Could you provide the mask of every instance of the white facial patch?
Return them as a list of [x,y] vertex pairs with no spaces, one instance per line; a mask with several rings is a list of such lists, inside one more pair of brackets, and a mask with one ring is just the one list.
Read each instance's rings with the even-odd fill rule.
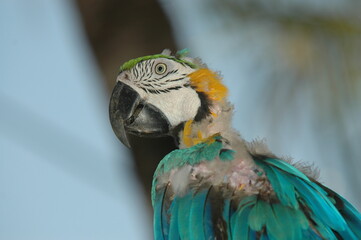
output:
[[161,110],[165,115],[172,126],[175,126],[182,122],[186,121],[195,117],[201,104],[198,95],[194,89],[188,88],[182,88],[177,90],[174,90],[168,93],[156,94],[152,94],[148,96],[147,102],[155,106]]
[[145,60],[136,64],[133,68],[122,72],[118,77],[117,81],[121,81],[134,89],[139,94],[143,101],[153,105],[162,111],[172,126],[176,126],[180,123],[194,118],[196,115],[201,104],[199,97],[195,90],[190,87],[188,75],[195,70],[188,66],[187,64],[166,58]]

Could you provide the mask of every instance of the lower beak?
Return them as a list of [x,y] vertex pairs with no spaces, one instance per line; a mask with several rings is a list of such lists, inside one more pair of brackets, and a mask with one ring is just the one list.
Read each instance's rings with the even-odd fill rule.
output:
[[119,80],[113,90],[110,101],[109,110],[110,121],[114,132],[121,142],[125,145],[130,148],[130,144],[127,135],[127,133],[139,136],[144,136],[157,137],[166,135],[169,133],[170,125],[165,115],[156,107],[143,101],[138,93],[132,88]]

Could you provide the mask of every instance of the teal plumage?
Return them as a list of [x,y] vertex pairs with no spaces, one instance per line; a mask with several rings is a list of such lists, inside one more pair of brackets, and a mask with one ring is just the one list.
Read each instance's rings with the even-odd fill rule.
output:
[[193,196],[192,203],[190,209],[189,208],[190,216],[189,220],[190,226],[190,236],[193,236],[194,239],[204,240],[205,239],[205,235],[203,231],[205,223],[204,212],[206,211],[205,206],[206,208],[205,204],[209,189],[206,189]]
[[184,196],[180,199],[179,203],[178,214],[178,222],[182,223],[183,224],[179,224],[179,234],[181,239],[190,239],[190,227],[191,229],[190,220],[190,210],[192,205],[193,205],[192,201],[193,195],[191,191]]
[[[158,176],[166,172],[170,172],[171,169],[179,168],[187,164],[190,165],[194,165],[198,164],[202,161],[209,161],[214,159],[220,152],[222,148],[222,144],[219,140],[221,136],[215,136],[215,142],[212,144],[205,143],[201,143],[196,145],[191,148],[175,150],[168,154],[163,159],[159,164],[154,175],[155,177],[153,178],[152,199],[154,199],[155,190],[154,186],[158,185],[157,184],[157,176]],[[227,160],[228,155],[230,155],[233,153],[229,153],[223,159]]]
[[169,210],[171,213],[170,221],[169,234],[169,239],[179,239],[180,235],[179,230],[179,226],[182,226],[183,222],[179,222],[178,212],[179,213],[178,209],[179,207],[179,201],[181,201],[177,198],[175,198],[172,202],[171,206],[170,206]]
[[[156,239],[288,239],[361,239],[361,217],[355,208],[343,198],[310,178],[289,163],[283,160],[261,156],[253,156],[254,161],[264,172],[273,189],[273,194],[267,197],[257,194],[238,197],[232,196],[232,192],[228,197],[224,191],[208,185],[207,187],[199,186],[190,187],[182,196],[169,195],[168,199],[163,197],[167,187],[157,189],[153,186],[154,195],[153,202],[155,210],[154,225],[156,232],[162,232],[159,222],[162,217],[162,211],[159,206],[160,203],[171,202],[168,209],[171,232],[169,236],[160,234],[156,235]],[[225,151],[218,135],[216,140],[212,143],[201,143],[190,148],[176,150],[167,155],[161,162],[154,178],[157,179],[160,175],[187,164],[193,166],[205,161],[219,158]],[[164,164],[172,159],[173,166],[165,169]],[[221,208],[214,206],[222,204]]]
[[133,134],[141,137],[148,136],[154,137],[168,135],[173,136],[180,149],[171,152],[162,159],[154,173],[152,189],[152,202],[154,210],[154,235],[156,240],[177,239],[203,240],[216,239],[263,239],[267,240],[282,239],[292,240],[307,239],[361,239],[361,215],[351,204],[334,192],[321,184],[310,174],[306,174],[290,163],[275,156],[261,142],[247,143],[231,126],[233,107],[227,100],[227,88],[223,85],[219,74],[210,70],[199,60],[186,57],[186,51],[181,51],[173,57],[168,50],[164,53],[137,58],[124,63],[120,70],[110,103],[110,117],[113,129],[118,137],[125,145],[131,146],[126,134]]

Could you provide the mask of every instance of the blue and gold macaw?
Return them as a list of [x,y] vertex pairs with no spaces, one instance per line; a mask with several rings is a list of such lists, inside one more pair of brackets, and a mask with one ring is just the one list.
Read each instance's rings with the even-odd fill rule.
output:
[[231,127],[232,106],[227,100],[227,88],[222,84],[220,75],[210,70],[199,60],[186,57],[182,54],[171,55],[167,51],[160,54],[142,57],[131,60],[122,65],[110,100],[110,117],[113,129],[120,140],[129,147],[127,133],[139,136],[157,136],[172,135],[180,148],[171,152],[160,161],[153,178],[152,197],[154,212],[154,229],[155,239],[193,239],[197,240],[216,239],[361,239],[361,215],[351,204],[339,195],[318,182],[312,172],[304,167],[299,167],[271,153],[261,141],[247,142]]

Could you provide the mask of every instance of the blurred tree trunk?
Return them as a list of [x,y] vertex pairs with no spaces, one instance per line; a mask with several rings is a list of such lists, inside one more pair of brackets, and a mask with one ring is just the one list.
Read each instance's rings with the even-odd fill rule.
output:
[[[99,65],[105,81],[110,93],[114,85],[118,70],[121,64],[126,61],[133,58],[146,55],[160,53],[164,48],[168,48],[172,50],[176,50],[171,28],[165,15],[158,2],[153,0],[119,1],[115,0],[76,0],[78,5],[89,41]],[[131,137],[132,152],[138,176],[146,192],[149,197],[153,173],[158,163],[163,156],[170,151],[176,148],[172,138],[143,139],[135,137]]]

